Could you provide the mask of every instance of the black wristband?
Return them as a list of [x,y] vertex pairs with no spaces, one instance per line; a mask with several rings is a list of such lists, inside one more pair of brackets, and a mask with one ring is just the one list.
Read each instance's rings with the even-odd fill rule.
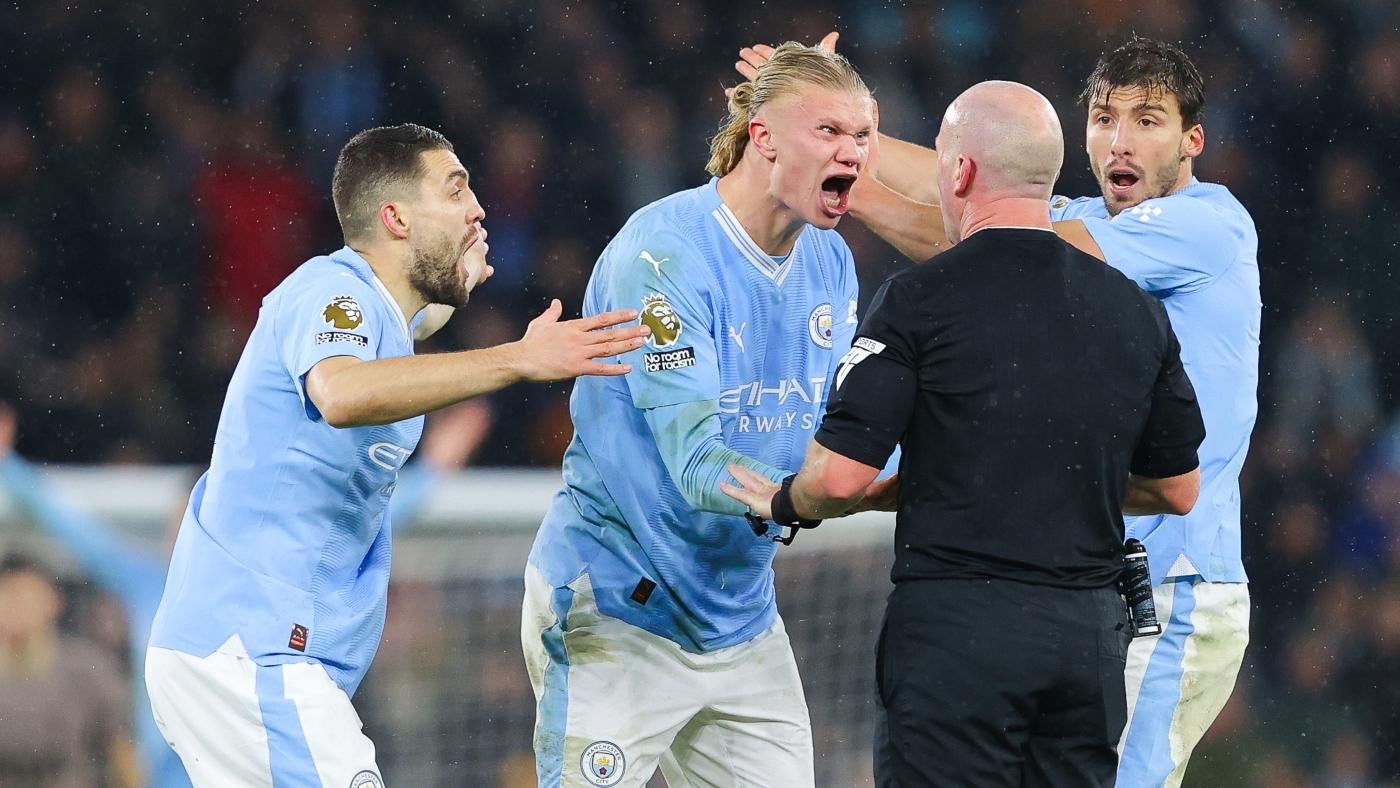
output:
[[791,494],[791,489],[797,474],[792,474],[784,478],[779,489],[773,496],[770,503],[770,507],[772,514],[772,520],[782,526],[793,528],[814,528],[821,524],[822,520],[802,518],[796,513]]

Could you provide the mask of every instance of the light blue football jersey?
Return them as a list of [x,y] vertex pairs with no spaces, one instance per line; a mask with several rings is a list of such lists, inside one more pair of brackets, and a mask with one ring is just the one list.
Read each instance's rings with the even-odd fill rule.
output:
[[[586,291],[584,314],[636,307],[653,331],[647,345],[620,358],[634,367],[625,377],[578,378],[570,400],[575,433],[563,460],[564,481],[537,535],[529,561],[557,588],[588,574],[600,611],[666,638],[695,653],[746,642],[773,625],[776,615],[772,570],[775,542],[755,535],[733,501],[699,511],[682,492],[688,483],[667,470],[683,464],[682,449],[709,439],[752,459],[774,480],[798,468],[821,417],[835,368],[855,334],[858,285],[849,248],[836,232],[806,226],[788,257],[777,261],[759,248],[720,199],[714,179],[709,184],[665,198],[636,212],[600,256]],[[717,410],[717,434],[707,434],[685,415],[690,405]],[[704,483],[713,490],[727,475],[720,466]]]
[[304,377],[317,362],[333,356],[352,356],[365,361],[413,354],[410,323],[365,260],[348,247],[304,263],[264,299],[259,317],[230,383],[216,435],[210,469],[196,482],[177,538],[163,596],[152,629],[150,644],[205,657],[236,634],[259,665],[319,661],[341,688],[353,695],[379,645],[387,600],[391,529],[387,505],[401,465],[416,447],[422,431],[422,416],[384,425],[337,429],[328,425],[305,394]]
[[1256,418],[1261,306],[1256,230],[1250,215],[1225,187],[1192,179],[1186,188],[1167,196],[1148,200],[1110,219],[1102,197],[1054,198],[1051,205],[1052,220],[1081,219],[1109,262],[1164,304],[1181,346],[1181,359],[1196,391],[1207,433],[1199,452],[1202,481],[1198,502],[1187,516],[1162,515],[1125,518],[1128,536],[1141,539],[1147,547],[1154,584],[1167,576],[1200,575],[1207,581],[1244,583],[1247,579],[1241,559],[1241,524],[1239,478]]

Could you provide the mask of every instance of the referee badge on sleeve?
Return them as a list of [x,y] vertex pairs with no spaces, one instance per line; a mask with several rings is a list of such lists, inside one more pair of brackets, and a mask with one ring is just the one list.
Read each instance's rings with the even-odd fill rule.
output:
[[867,337],[858,337],[854,341],[852,346],[839,362],[835,383],[835,388],[839,390],[853,367],[871,356],[881,353],[885,348],[885,344]]

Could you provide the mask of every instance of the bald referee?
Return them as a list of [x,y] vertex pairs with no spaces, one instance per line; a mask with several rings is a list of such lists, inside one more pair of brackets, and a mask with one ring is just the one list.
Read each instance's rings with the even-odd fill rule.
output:
[[[799,473],[777,485],[739,466],[729,468],[742,486],[725,489],[759,515],[796,529],[853,510],[881,508],[898,511],[892,592],[879,645],[877,677],[889,734],[876,758],[890,769],[881,781],[897,786],[964,784],[980,786],[1113,785],[1117,744],[1127,714],[1123,671],[1130,632],[1125,604],[1117,589],[1124,556],[1124,514],[1186,513],[1200,488],[1196,450],[1205,433],[1165,310],[1123,275],[1060,240],[1051,229],[1048,200],[1063,159],[1063,135],[1050,102],[1029,87],[1009,82],[983,82],[963,93],[947,108],[938,138],[940,205],[953,249],[884,283],[836,375],[827,413]],[[873,482],[896,443],[905,451],[895,481]]]

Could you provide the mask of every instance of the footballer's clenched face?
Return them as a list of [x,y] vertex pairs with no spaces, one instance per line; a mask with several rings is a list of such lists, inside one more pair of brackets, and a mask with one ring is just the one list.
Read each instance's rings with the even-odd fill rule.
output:
[[412,222],[409,238],[412,254],[408,275],[410,283],[428,302],[461,307],[466,305],[470,290],[486,276],[486,233],[481,223],[486,213],[470,188],[468,174],[455,153],[446,149],[435,149],[420,154],[425,175],[420,182],[418,197],[413,201]]
[[1165,196],[1187,186],[1191,176],[1192,160],[1203,151],[1204,133],[1200,123],[1185,129],[1177,97],[1168,91],[1152,90],[1139,86],[1111,87],[1090,99],[1086,136],[1086,145],[1092,170],[1101,187],[1108,213],[1115,215],[1148,199]]
[[781,97],[765,104],[750,126],[751,138],[759,153],[771,161],[770,190],[772,197],[803,221],[825,229],[834,228],[848,209],[850,188],[866,163],[870,136],[874,131],[873,99],[870,95],[816,86],[805,86],[800,93]]

